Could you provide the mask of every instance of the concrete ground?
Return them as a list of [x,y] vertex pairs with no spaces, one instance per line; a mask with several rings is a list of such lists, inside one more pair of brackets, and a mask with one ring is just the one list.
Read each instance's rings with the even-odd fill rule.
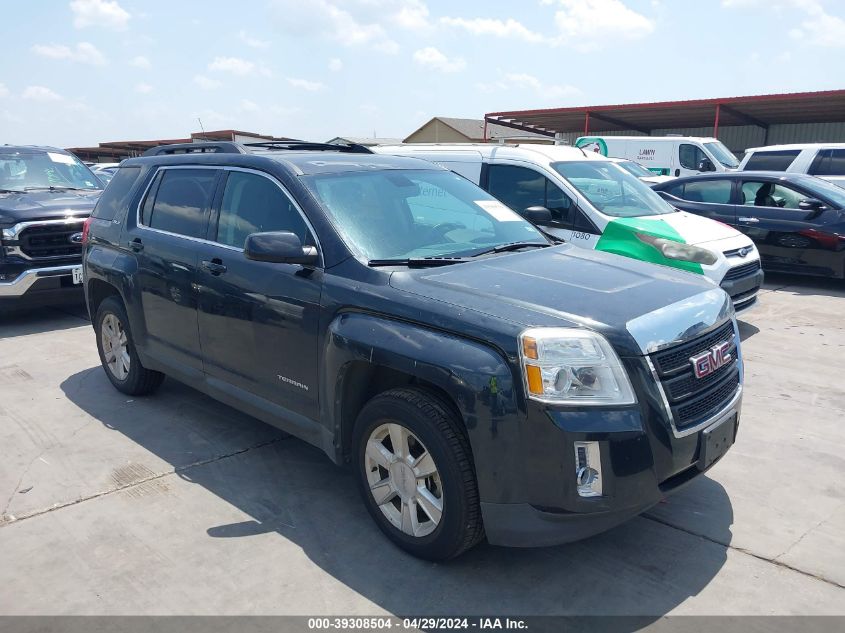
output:
[[385,540],[366,514],[349,475],[314,449],[169,379],[154,397],[131,400],[112,389],[99,365],[92,331],[81,310],[45,310],[0,322],[0,614],[637,614],[845,614],[845,283],[771,275],[757,309],[741,320],[748,383],[738,444],[703,478],[645,515],[604,534],[573,545],[534,550],[511,550],[482,545],[449,564],[431,564],[407,556]]

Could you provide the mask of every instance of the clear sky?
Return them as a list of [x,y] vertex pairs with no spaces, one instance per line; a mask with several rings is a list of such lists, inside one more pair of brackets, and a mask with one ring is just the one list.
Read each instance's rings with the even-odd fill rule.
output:
[[3,2],[0,18],[4,57],[0,70],[0,143],[26,143],[65,146],[92,145],[102,141],[183,137],[199,129],[198,116],[207,130],[229,128],[322,141],[337,136],[406,136],[434,115],[481,118],[485,112],[510,109],[651,101],[845,88],[845,0],[466,0],[62,0]]

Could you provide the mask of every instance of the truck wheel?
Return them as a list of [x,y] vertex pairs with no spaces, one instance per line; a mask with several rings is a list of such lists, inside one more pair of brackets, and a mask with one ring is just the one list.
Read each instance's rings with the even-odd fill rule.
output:
[[150,394],[159,387],[165,377],[162,373],[144,368],[136,352],[124,307],[121,301],[115,297],[109,297],[100,304],[95,317],[95,329],[97,340],[97,346],[101,362],[107,376],[116,389],[124,393],[135,396]]
[[484,534],[473,462],[469,444],[454,413],[436,397],[424,391],[410,388],[396,388],[377,396],[366,404],[357,419],[353,438],[357,479],[367,509],[382,531],[399,546],[417,557],[432,560],[446,560],[457,556],[481,540]]

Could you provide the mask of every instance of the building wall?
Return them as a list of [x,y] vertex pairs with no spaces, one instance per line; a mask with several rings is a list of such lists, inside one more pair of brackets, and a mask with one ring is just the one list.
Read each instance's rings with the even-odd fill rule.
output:
[[[795,143],[824,142],[845,142],[845,122],[827,123],[783,124],[770,126],[767,138],[765,130],[756,126],[720,126],[718,137],[731,151],[741,158],[747,148],[768,145]],[[669,128],[653,130],[651,135],[660,136],[671,134],[680,134],[686,136],[708,137],[713,135],[713,126],[690,128]],[[646,136],[640,133],[631,131],[591,131],[589,135],[604,136]],[[565,133],[562,141],[567,144],[573,144],[583,133]]]
[[461,143],[472,142],[472,139],[462,134],[438,120],[434,119],[405,139],[404,143]]

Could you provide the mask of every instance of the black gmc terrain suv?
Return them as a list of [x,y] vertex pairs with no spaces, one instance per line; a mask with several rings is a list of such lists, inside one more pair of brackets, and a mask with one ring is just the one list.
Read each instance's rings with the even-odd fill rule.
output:
[[83,223],[93,208],[102,190],[102,184],[84,164],[65,150],[49,147],[2,145],[0,149],[0,314],[10,309],[71,301],[82,302],[81,236]]
[[369,513],[387,537],[417,556],[438,560],[456,556],[485,537],[493,544],[520,546],[561,543],[592,535],[634,516],[709,468],[733,443],[739,419],[743,374],[736,323],[727,293],[701,277],[608,254],[553,243],[535,227],[464,178],[422,160],[372,154],[364,148],[289,142],[254,145],[201,144],[155,148],[148,156],[125,161],[105,191],[85,229],[85,289],[102,365],[114,387],[132,396],[150,393],[169,375],[321,448],[336,463],[351,463]]

